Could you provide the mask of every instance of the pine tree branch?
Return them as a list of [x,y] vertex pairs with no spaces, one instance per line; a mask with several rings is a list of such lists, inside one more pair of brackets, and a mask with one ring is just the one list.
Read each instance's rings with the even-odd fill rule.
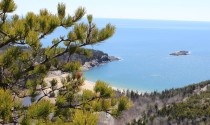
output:
[[86,43],[90,43],[89,39],[90,40],[91,39],[91,35],[92,31],[95,27],[95,25],[91,26],[93,25],[89,24],[89,27],[86,39]]
[[1,30],[0,29],[0,33],[6,36],[8,36],[10,35],[5,32]]
[[[47,58],[46,56],[46,59],[42,62],[36,65],[42,64],[44,64],[51,60],[56,58],[68,52],[69,45],[64,51],[58,54],[57,54],[51,58]],[[20,73],[23,74],[24,74],[30,71],[34,70],[35,66],[35,65],[33,65],[31,66],[22,72]],[[79,47],[84,47],[82,46],[90,45],[86,43],[79,45]],[[69,44],[70,44],[70,43],[69,42]]]
[[76,108],[80,107],[80,106],[95,100],[98,99],[102,98],[102,96],[96,97],[98,96],[94,97],[93,97],[85,102],[80,103],[75,105],[69,104],[64,105],[60,106],[57,107],[61,108]]
[[42,89],[42,92],[44,92],[44,95],[39,98],[36,102],[38,103],[40,101],[45,97],[50,97],[48,95],[56,91],[58,91],[64,88],[64,86],[60,87],[61,88],[54,89],[50,91],[47,93],[46,93],[43,91],[52,87],[51,85],[51,87],[44,89]]
[[65,39],[61,38],[61,40],[50,47],[50,49],[54,48],[55,47],[61,43],[61,42],[65,41],[69,41],[70,42],[69,45],[72,41],[68,39],[63,40]]
[[2,27],[6,20],[6,12],[2,12],[1,14],[2,18],[1,16],[2,22],[0,25],[0,29]]
[[15,38],[10,38],[10,39],[3,43],[0,43],[0,48],[1,48],[9,44],[10,43],[15,41],[17,39]]
[[106,113],[112,116],[116,115],[114,114],[113,114],[109,111],[103,111]]

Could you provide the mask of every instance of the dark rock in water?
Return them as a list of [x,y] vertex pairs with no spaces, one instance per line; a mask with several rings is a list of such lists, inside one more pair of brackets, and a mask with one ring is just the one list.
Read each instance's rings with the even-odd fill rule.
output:
[[171,55],[176,56],[186,55],[189,55],[189,51],[178,51],[173,53],[169,54]]

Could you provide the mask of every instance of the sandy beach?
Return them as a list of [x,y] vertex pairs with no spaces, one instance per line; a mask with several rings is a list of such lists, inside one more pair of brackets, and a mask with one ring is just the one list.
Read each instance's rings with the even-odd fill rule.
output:
[[[56,79],[58,83],[57,82],[57,86],[58,88],[62,87],[62,85],[61,80],[67,76],[69,74],[67,73],[62,73],[59,71],[54,71],[56,72],[49,73],[47,77],[43,80],[47,83],[48,83],[48,87],[50,86],[49,83],[51,81],[54,79]],[[86,81],[85,79],[84,84],[85,85],[81,86],[81,90],[89,90],[93,91],[93,90],[95,83],[87,80]],[[25,98],[23,101],[23,103],[25,106],[30,105],[31,105],[31,101],[30,98]],[[56,98],[52,97],[50,98],[47,96],[46,95],[43,99],[49,100],[53,103],[55,103]],[[36,97],[37,100],[45,94],[42,91],[40,95]],[[47,92],[46,93],[52,90],[49,88],[43,91]],[[57,90],[54,92],[57,93]]]
[[[44,79],[48,84],[51,80],[56,79],[58,82],[57,86],[58,88],[62,86],[61,80],[67,76],[69,74],[67,73],[51,73],[48,75],[49,76]],[[85,85],[81,86],[82,91],[83,90],[87,89],[92,91],[94,87],[95,83],[95,82],[90,81],[86,80],[85,79],[84,84]]]
[[[51,80],[56,79],[58,82],[57,86],[58,88],[62,86],[62,85],[61,81],[63,77],[64,78],[69,74],[67,73],[62,73],[59,71],[55,71],[57,72],[50,73],[45,79],[44,78],[45,82],[49,83]],[[95,83],[95,82],[87,80],[85,80],[83,85],[81,87],[82,90],[86,90],[85,89],[93,91]],[[112,86],[113,89],[116,90],[123,91],[123,89],[115,87]]]
[[[59,71],[55,71],[50,73],[49,73],[47,77],[43,80],[47,83],[48,83],[48,87],[50,86],[49,83],[51,81],[54,79],[58,80],[57,81],[57,86],[58,88],[62,87],[62,85],[61,80],[67,76],[69,74],[67,73],[62,73]],[[85,80],[83,85],[81,87],[81,93],[83,89],[84,90],[89,90],[93,91],[94,89],[95,82],[89,81],[90,80]],[[56,98],[51,97],[50,99],[47,95],[46,97],[42,98],[45,99],[49,100],[53,103],[55,103]],[[31,98],[26,98],[24,101],[24,105],[29,105],[31,104],[30,99]],[[112,86],[113,89],[115,90],[122,91],[126,89],[120,89]],[[52,88],[49,88],[43,91],[47,92],[46,93],[52,90],[50,89]],[[41,93],[37,98],[37,99],[45,94]],[[54,92],[57,93],[57,90]]]

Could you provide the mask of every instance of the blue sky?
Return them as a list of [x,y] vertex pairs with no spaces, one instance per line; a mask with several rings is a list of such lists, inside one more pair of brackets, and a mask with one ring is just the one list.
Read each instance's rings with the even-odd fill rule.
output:
[[29,11],[33,11],[38,14],[40,8],[48,8],[52,13],[56,13],[57,3],[62,2],[66,4],[67,8],[67,12],[71,14],[74,12],[77,7],[81,6],[85,7],[88,14],[93,14],[94,17],[99,18],[110,18],[143,19],[147,19],[170,20],[180,20],[203,21],[210,21],[210,0],[15,0],[18,6],[18,8],[15,13],[22,15]]

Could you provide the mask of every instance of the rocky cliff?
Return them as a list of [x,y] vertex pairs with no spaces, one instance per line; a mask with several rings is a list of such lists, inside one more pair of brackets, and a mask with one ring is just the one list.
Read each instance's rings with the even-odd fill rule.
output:
[[[100,65],[106,64],[106,63],[119,60],[119,58],[113,56],[109,56],[108,54],[98,50],[96,50],[90,49],[92,50],[88,50],[92,53],[90,57],[84,56],[86,55],[78,54],[76,53],[71,56],[70,55],[69,61],[79,61],[82,65],[83,70],[87,70],[91,68],[96,67]],[[66,55],[63,56],[58,59],[63,60],[65,60],[69,57]]]
[[[87,70],[94,67],[98,67],[97,66],[105,64],[109,62],[120,60],[119,58],[113,56],[109,56],[108,54],[103,52],[99,50],[88,49],[90,50],[88,50],[91,54],[92,55],[88,57],[82,54],[75,53],[69,57],[68,54],[65,54],[59,57],[58,56],[60,62],[61,61],[67,61],[65,60],[74,61],[79,61],[82,65],[83,70]],[[12,47],[12,45],[8,45],[10,46],[7,46],[0,48],[0,54],[6,50],[10,47]],[[24,46],[17,46],[19,47],[25,51],[31,50],[28,47]],[[42,57],[37,57],[36,60],[36,62],[42,62],[40,61],[44,58]]]

